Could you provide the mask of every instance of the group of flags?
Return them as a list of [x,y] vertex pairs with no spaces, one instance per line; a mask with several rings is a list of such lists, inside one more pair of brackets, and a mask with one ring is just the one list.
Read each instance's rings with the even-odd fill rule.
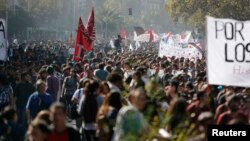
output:
[[95,27],[95,23],[94,8],[92,8],[90,13],[88,19],[86,26],[86,28],[83,24],[81,17],[79,17],[77,32],[75,43],[74,49],[75,47],[73,60],[75,61],[79,61],[83,58],[84,54],[84,51],[90,51],[92,50],[92,46],[94,39],[95,41],[96,36]]

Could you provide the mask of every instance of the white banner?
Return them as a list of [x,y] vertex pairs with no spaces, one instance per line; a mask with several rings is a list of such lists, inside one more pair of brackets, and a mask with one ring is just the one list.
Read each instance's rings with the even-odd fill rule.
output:
[[[165,57],[170,57],[175,56],[176,58],[180,58],[182,57],[196,60],[197,59],[201,59],[202,57],[202,52],[193,45],[189,44],[181,44],[176,40],[178,40],[177,37],[179,36],[170,36],[166,37],[166,36],[162,38],[159,47],[159,52],[158,56],[160,57],[167,56]],[[184,46],[186,47],[183,47]]]
[[7,58],[7,47],[6,42],[7,44],[6,40],[7,42],[7,27],[5,23],[5,20],[4,19],[0,19],[0,60],[4,60],[4,62]]
[[[138,42],[138,41],[141,42],[149,42],[150,40],[150,34],[146,33],[144,34],[142,34],[136,37],[135,38],[134,40]],[[153,41],[151,42],[157,42],[161,39],[160,38],[157,34],[153,33]]]
[[207,58],[208,76],[208,80],[209,84],[225,85],[249,87],[250,85],[250,26],[250,21],[238,21],[230,19],[218,19],[207,16]]

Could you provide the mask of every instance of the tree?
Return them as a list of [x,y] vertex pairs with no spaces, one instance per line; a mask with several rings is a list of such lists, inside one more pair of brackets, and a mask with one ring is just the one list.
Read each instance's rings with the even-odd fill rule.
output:
[[28,11],[30,15],[34,18],[38,26],[39,25],[43,25],[45,22],[46,21],[48,25],[50,25],[57,20],[59,14],[60,16],[60,11],[62,11],[63,3],[63,1],[61,0],[20,0],[21,5],[26,8],[26,11]]
[[248,20],[250,17],[250,5],[248,1],[244,0],[239,0],[235,1],[231,0],[168,0],[166,7],[174,21],[176,22],[180,21],[196,27],[204,27],[205,17],[207,15],[213,16],[219,18],[231,18],[239,20]]
[[103,7],[98,7],[96,11],[96,20],[97,28],[104,33],[107,38],[107,34],[110,33],[114,33],[115,31],[119,31],[119,27],[122,23],[122,18],[120,14],[117,10],[113,8],[114,9],[107,8],[109,7],[101,6]]
[[126,27],[127,22],[128,23],[132,23],[130,18],[124,18],[126,17],[122,16],[121,9],[119,1],[115,0],[105,0],[104,2],[100,3],[98,3],[98,7],[96,4],[96,22],[98,31],[102,31],[102,32],[105,36],[106,37],[115,35],[119,31],[121,27]]

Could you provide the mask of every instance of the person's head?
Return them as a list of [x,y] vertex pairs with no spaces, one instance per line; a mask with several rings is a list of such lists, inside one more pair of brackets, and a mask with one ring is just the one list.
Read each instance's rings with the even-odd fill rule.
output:
[[116,65],[117,68],[121,68],[121,62],[117,62]]
[[28,128],[27,134],[28,136],[28,140],[31,141],[46,141],[49,133],[50,133],[50,131],[47,124],[42,120],[37,119],[33,121],[32,121]]
[[54,71],[54,70],[53,66],[48,66],[46,70],[49,75],[53,75]]
[[86,84],[85,91],[86,94],[99,94],[99,90],[100,92],[99,86],[100,86],[98,82],[93,80],[90,80],[89,83]]
[[120,35],[118,35],[117,38],[121,40],[122,39]]
[[65,66],[63,69],[63,73],[65,76],[69,76],[70,74],[70,67],[69,66]]
[[49,125],[51,124],[50,116],[50,112],[47,110],[43,110],[41,111],[37,114],[36,119],[44,120],[48,126]]
[[47,76],[47,72],[45,68],[41,68],[43,69],[40,69],[38,73],[39,75],[39,79],[46,80]]
[[142,75],[140,71],[135,71],[133,74],[132,78],[137,81],[139,81],[141,79]]
[[240,109],[241,105],[241,98],[239,96],[233,95],[232,95],[227,102],[227,105],[230,111],[234,113],[235,112],[236,112]]
[[4,110],[3,114],[4,118],[8,121],[12,121],[17,122],[18,118],[17,116],[17,112],[13,109],[9,107],[6,107]]
[[201,101],[200,102],[200,103],[207,104],[209,103],[209,98],[207,94],[206,95],[205,91],[198,91],[197,94],[197,100]]
[[166,87],[166,91],[167,95],[177,94],[178,92],[178,90],[179,82],[175,80],[171,80],[173,81],[170,81]]
[[44,81],[40,80],[39,79],[36,83],[36,87],[39,94],[45,94],[46,90],[46,83]]
[[189,91],[194,89],[194,87],[192,83],[193,82],[186,82],[185,85],[185,91]]
[[103,70],[105,66],[105,64],[104,63],[100,63],[98,67],[99,69]]
[[29,78],[29,76],[27,72],[23,72],[21,75],[21,81],[26,82],[28,82]]
[[86,69],[86,73],[88,78],[92,78],[94,76],[94,72],[93,67],[92,69],[89,65]]
[[71,69],[70,72],[70,76],[74,78],[76,77],[77,73],[75,69]]
[[112,67],[111,66],[107,66],[106,69],[110,74],[112,71]]
[[115,85],[122,90],[124,89],[123,83],[123,79],[122,76],[117,73],[113,72],[114,73],[109,74],[107,78],[108,81]]
[[80,63],[76,63],[74,66],[74,68],[76,71],[77,72],[81,72],[82,68]]
[[128,63],[130,62],[125,62],[127,63],[124,63],[123,67],[128,70],[132,69],[131,68],[130,64]]
[[102,82],[100,86],[100,93],[104,94],[108,94],[110,91],[109,84],[108,86],[107,82]]
[[140,110],[143,110],[146,104],[146,96],[145,91],[141,88],[134,90],[130,92],[129,101],[130,99],[131,104]]
[[60,103],[54,103],[50,108],[50,119],[55,127],[55,129],[59,127],[59,128],[63,126],[65,126],[66,116],[66,106],[65,108],[64,104]]

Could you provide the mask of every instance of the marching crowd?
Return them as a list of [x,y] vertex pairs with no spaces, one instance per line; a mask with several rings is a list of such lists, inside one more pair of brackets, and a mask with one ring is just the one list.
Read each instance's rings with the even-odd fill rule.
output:
[[[155,139],[160,140],[169,140],[184,141],[182,140],[202,141],[207,139],[206,129],[208,124],[249,124],[250,114],[250,89],[238,87],[208,85],[206,78],[206,64],[205,59],[165,57],[161,58],[157,56],[158,51],[156,47],[146,47],[132,52],[126,51],[122,52],[104,53],[97,49],[86,54],[82,60],[78,62],[74,62],[67,58],[66,47],[60,42],[51,43],[31,43],[13,47],[10,52],[11,56],[8,62],[3,62],[0,68],[0,141],[58,141],[126,141],[151,140]],[[77,125],[74,128],[68,125],[73,122]]]

